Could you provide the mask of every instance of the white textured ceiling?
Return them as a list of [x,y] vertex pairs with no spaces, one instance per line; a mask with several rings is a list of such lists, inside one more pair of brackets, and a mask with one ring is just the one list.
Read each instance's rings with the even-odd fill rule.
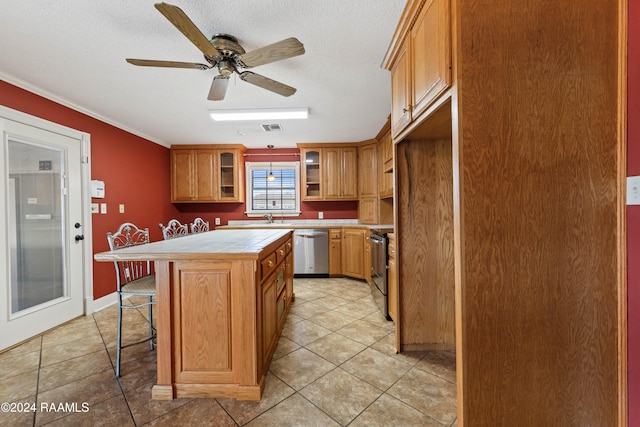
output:
[[[252,71],[297,88],[297,93],[286,98],[231,77],[225,101],[207,101],[207,95],[216,70],[203,70],[138,67],[125,63],[126,57],[203,63],[204,59],[200,51],[154,8],[154,0],[0,0],[0,78],[86,112],[94,116],[163,145],[184,144],[240,143],[252,148],[264,148],[268,143],[280,147],[293,147],[298,142],[351,142],[374,138],[390,113],[390,74],[380,67],[406,0],[172,0],[168,2],[181,8],[207,37],[219,32],[234,35],[247,52],[289,37],[297,37],[306,46],[304,55],[253,68]],[[207,110],[217,108],[266,108],[309,107],[309,120],[281,120],[282,132],[263,132],[258,122],[216,123],[210,119]]]

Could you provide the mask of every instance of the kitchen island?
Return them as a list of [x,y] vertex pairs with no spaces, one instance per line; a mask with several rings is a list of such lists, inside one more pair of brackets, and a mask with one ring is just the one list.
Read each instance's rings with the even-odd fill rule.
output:
[[241,400],[259,400],[264,388],[266,373],[293,298],[293,258],[291,229],[248,230],[218,230],[97,254],[94,259],[101,261],[152,260],[155,266],[157,296],[157,381],[152,390],[152,399],[170,399],[184,397],[229,397]]

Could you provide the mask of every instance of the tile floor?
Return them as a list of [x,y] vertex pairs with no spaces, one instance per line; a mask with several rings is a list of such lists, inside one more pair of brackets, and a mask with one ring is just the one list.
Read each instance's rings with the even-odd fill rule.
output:
[[[0,354],[0,402],[34,405],[36,412],[9,413],[0,411],[0,426],[62,426],[133,425],[166,426],[189,425],[237,426],[456,426],[455,356],[453,352],[422,352],[394,354],[394,324],[383,319],[372,300],[366,283],[348,279],[296,279],[294,287],[296,296],[270,367],[262,400],[258,402],[238,401],[231,399],[176,399],[172,401],[150,400],[151,388],[155,381],[155,355],[145,343],[123,350],[122,376],[118,381],[114,374],[116,327],[116,311],[114,307],[80,318]],[[124,337],[135,340],[145,336],[146,321],[143,312],[128,309],[125,313],[128,324]],[[60,408],[59,403],[72,405]]]

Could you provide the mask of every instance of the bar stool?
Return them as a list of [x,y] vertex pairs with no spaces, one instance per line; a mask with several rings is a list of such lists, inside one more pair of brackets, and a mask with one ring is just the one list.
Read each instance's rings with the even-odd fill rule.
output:
[[204,221],[202,218],[198,217],[190,224],[190,229],[191,233],[197,233],[206,232],[210,230],[208,221]]
[[[155,276],[151,271],[151,261],[114,261],[117,284],[117,298],[118,308],[116,358],[116,377],[120,377],[121,349],[148,341],[150,342],[150,350],[154,350],[155,329],[153,325],[153,316],[152,307],[156,302],[152,300],[156,294]],[[149,338],[122,346],[122,309],[135,309],[148,306]],[[141,230],[131,223],[123,223],[115,233],[107,232],[107,238],[110,250],[116,250],[149,243],[149,233],[148,228]],[[140,304],[123,304],[123,300],[137,296],[147,297],[147,301]]]
[[186,236],[188,233],[188,227],[186,224],[182,224],[176,219],[171,219],[165,227],[162,223],[158,224],[162,231],[164,240],[168,240],[174,238]]

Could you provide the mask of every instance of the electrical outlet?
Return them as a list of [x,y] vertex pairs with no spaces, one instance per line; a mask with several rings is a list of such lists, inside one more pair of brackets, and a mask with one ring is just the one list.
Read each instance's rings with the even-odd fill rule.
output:
[[100,206],[100,213],[102,214],[106,214],[107,212],[107,204],[105,203],[101,203]]
[[626,205],[640,205],[640,176],[633,176],[631,177],[627,177],[627,190]]
[[220,218],[215,218],[215,225],[220,225],[221,223]]
[[124,212],[125,214],[125,205],[123,204],[119,204],[119,213],[123,214]]
[[323,212],[318,212],[318,219],[323,219]]

